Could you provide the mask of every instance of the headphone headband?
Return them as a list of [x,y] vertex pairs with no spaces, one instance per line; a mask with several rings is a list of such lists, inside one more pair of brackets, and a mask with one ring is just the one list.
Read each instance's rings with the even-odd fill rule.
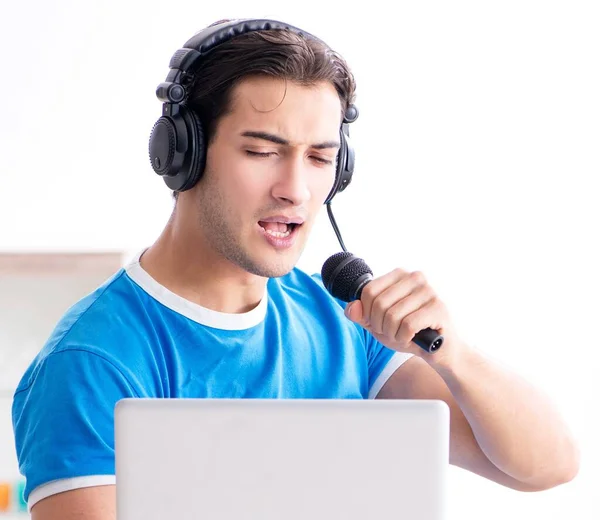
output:
[[[162,176],[166,184],[175,191],[184,191],[194,186],[200,178],[205,164],[205,149],[204,134],[201,123],[195,113],[186,107],[187,88],[200,67],[204,57],[222,44],[240,35],[255,31],[274,30],[285,30],[319,42],[328,47],[324,41],[293,25],[270,19],[238,19],[212,25],[198,32],[173,54],[169,64],[170,70],[165,80],[156,88],[156,96],[163,104],[163,114],[153,127],[149,147],[151,164],[156,173]],[[346,111],[340,130],[341,147],[338,153],[336,175],[334,185],[325,202],[329,203],[335,194],[345,189],[351,180],[354,168],[354,151],[350,145],[348,124],[356,120],[358,116],[358,109],[351,104]]]
[[292,32],[302,36],[306,36],[314,40],[319,41],[325,45],[325,42],[313,35],[299,28],[289,24],[274,20],[268,19],[239,19],[210,26],[198,32],[185,43],[183,47],[194,49],[203,54],[207,53],[215,47],[237,36],[250,32],[272,30],[284,30]]
[[174,83],[181,85],[183,75],[194,75],[201,63],[202,59],[218,46],[238,36],[251,32],[269,30],[285,30],[318,41],[327,46],[325,42],[313,35],[295,26],[274,20],[266,19],[238,19],[213,25],[198,32],[185,43],[182,48],[176,51],[169,62],[170,71],[165,81],[157,89],[157,97],[164,102],[176,103],[180,102],[180,89],[169,95]]

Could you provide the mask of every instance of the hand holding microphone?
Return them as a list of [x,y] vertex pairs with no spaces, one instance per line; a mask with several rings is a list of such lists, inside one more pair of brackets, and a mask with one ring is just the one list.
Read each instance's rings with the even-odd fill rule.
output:
[[[333,255],[324,263],[321,273],[323,282],[327,290],[335,297],[346,302],[360,300],[362,305],[362,316],[359,320],[362,325],[369,329],[380,342],[393,349],[404,349],[412,341],[428,353],[434,353],[442,346],[444,338],[440,333],[429,326],[433,322],[441,322],[445,316],[445,309],[426,282],[421,273],[409,273],[398,269],[374,280],[372,271],[364,261],[345,251]],[[353,309],[347,315],[352,319]]]

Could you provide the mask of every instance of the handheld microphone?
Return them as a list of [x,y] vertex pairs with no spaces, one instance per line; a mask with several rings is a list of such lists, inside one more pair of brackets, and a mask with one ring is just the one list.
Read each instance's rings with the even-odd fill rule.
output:
[[[335,254],[328,258],[323,265],[321,272],[323,283],[332,296],[346,302],[352,301],[360,298],[363,289],[373,278],[373,273],[367,264],[361,259],[346,251]],[[437,331],[427,328],[417,333],[412,341],[427,352],[432,353],[438,350],[443,345],[443,336]]]

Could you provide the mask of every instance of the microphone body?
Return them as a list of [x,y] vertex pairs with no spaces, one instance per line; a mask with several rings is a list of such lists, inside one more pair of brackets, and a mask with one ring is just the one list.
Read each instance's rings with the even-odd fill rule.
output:
[[[348,252],[342,252],[332,255],[323,265],[321,274],[324,285],[331,295],[343,301],[348,302],[360,299],[363,289],[373,278],[373,273],[364,261]],[[431,328],[427,328],[417,333],[412,341],[429,353],[437,351],[443,345],[443,336]]]

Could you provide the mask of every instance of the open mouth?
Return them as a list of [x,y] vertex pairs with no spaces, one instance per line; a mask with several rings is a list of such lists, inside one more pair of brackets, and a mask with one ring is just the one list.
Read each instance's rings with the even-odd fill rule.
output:
[[259,221],[258,224],[264,229],[265,233],[275,238],[285,238],[291,235],[301,224],[292,223],[276,222],[271,222]]

